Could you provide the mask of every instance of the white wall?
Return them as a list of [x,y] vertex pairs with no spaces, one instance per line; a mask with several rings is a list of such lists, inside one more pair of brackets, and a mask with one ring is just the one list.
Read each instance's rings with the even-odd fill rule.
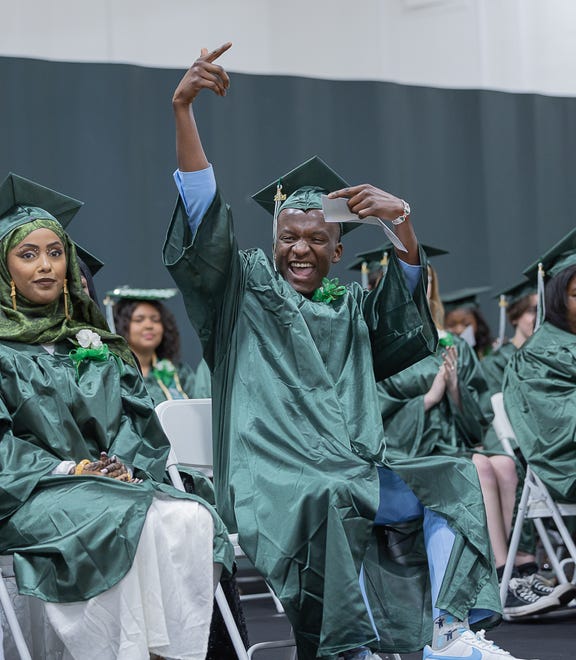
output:
[[576,0],[292,0],[288,3],[271,0],[61,0],[1,0],[0,55],[72,61],[118,62],[183,69],[193,61],[202,46],[212,48],[230,39],[235,47],[221,61],[232,72],[286,74],[337,79],[366,79],[455,88],[481,88],[576,96]]

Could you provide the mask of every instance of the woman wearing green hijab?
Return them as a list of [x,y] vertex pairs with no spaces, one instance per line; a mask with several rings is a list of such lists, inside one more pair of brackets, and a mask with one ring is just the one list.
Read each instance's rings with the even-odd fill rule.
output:
[[2,429],[0,440],[0,553],[13,555],[18,592],[44,599],[48,618],[73,658],[147,659],[152,652],[166,657],[205,658],[211,616],[214,562],[230,567],[232,556],[222,522],[199,497],[182,493],[163,483],[169,445],[155,417],[153,406],[125,340],[109,331],[98,308],[83,291],[74,246],[59,221],[39,203],[60,211],[67,198],[11,174],[0,187],[0,414]]

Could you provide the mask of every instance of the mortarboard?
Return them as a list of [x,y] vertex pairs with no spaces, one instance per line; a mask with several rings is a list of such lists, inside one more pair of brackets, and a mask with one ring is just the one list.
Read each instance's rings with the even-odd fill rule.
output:
[[[357,253],[353,262],[348,265],[347,269],[361,271],[362,277],[362,286],[367,289],[367,278],[370,273],[377,272],[387,266],[389,256],[395,248],[389,240],[378,248],[370,251]],[[448,254],[448,251],[423,244],[419,244],[428,258],[445,254]]]
[[576,264],[576,228],[574,228],[551,248],[544,253],[539,259],[526,268],[522,273],[526,276],[535,279],[541,263],[546,276],[552,277],[571,265]]
[[482,287],[470,287],[442,294],[441,299],[446,312],[452,311],[459,308],[473,309],[478,307],[477,296],[478,296],[491,290],[492,287],[484,286]]
[[106,309],[106,318],[111,331],[116,332],[113,309],[115,303],[119,300],[123,300],[161,302],[172,298],[178,293],[178,289],[172,288],[159,288],[155,289],[135,288],[125,285],[107,292],[103,302]]
[[[273,181],[252,196],[255,201],[271,214],[274,214],[276,205],[275,199],[278,182],[282,187],[282,195],[286,195],[279,208],[295,208],[305,210],[322,208],[320,190],[325,194],[350,186],[347,182],[331,168],[319,156],[314,156]],[[353,227],[344,229],[349,231]]]
[[574,228],[559,241],[542,255],[538,260],[526,268],[522,273],[529,278],[537,279],[538,307],[535,330],[539,328],[545,316],[544,277],[553,277],[570,266],[576,264],[576,228]]
[[101,269],[104,265],[104,263],[92,254],[75,242],[77,257],[85,264],[89,271],[92,276],[95,276]]
[[121,286],[107,292],[106,295],[115,300],[125,299],[130,300],[157,301],[167,300],[177,295],[179,289],[171,288],[161,288],[157,289],[143,288],[135,288],[128,286]]
[[[304,210],[317,209],[322,209],[322,195],[350,186],[347,182],[319,157],[314,156],[278,178],[254,194],[252,198],[274,217],[274,244],[276,240],[276,224],[278,215],[283,208],[292,208]],[[362,223],[347,222],[340,225],[342,234],[348,233]]]
[[0,240],[14,229],[35,219],[46,218],[56,219],[65,229],[82,205],[83,202],[70,197],[10,172],[0,185]]
[[[389,241],[374,250],[366,252],[360,252],[355,255],[355,259],[346,268],[350,270],[361,270],[363,262],[383,264],[382,263],[395,248]],[[448,254],[448,251],[421,244],[419,245],[424,251],[427,257],[439,256],[444,254]]]

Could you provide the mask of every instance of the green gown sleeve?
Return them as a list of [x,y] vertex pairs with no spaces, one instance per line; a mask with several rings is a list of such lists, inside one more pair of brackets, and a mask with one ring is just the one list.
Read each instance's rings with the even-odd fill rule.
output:
[[460,406],[456,406],[448,395],[447,398],[454,421],[457,435],[460,441],[466,446],[471,448],[482,444],[489,425],[493,418],[493,412],[490,400],[490,392],[479,361],[473,349],[464,341],[457,341]]
[[194,393],[196,385],[196,375],[194,370],[188,363],[180,362],[176,366],[181,388],[188,398],[194,398]]
[[[233,554],[224,526],[211,507],[195,496],[180,492],[165,483],[165,464],[169,449],[138,371],[112,357],[104,361],[86,360],[76,369],[68,354],[72,346],[56,344],[53,355],[38,346],[28,346],[12,342],[0,342],[0,368],[2,392],[0,418],[3,433],[0,437],[0,553],[12,553],[19,592],[57,603],[85,600],[115,585],[131,566],[147,511],[155,491],[161,490],[174,497],[195,499],[212,512],[214,523],[214,558],[231,569]],[[145,479],[139,485],[106,478],[52,474],[52,470],[62,461],[96,460],[102,450],[133,467],[136,475]]]
[[503,392],[505,407],[516,436],[519,447],[526,460],[551,491],[552,495],[565,501],[576,502],[576,384],[576,336],[545,322],[511,359],[505,372]]
[[211,374],[208,365],[203,358],[198,365],[195,374],[196,379],[193,394],[193,398],[211,398]]
[[[204,358],[211,371],[215,366],[215,347],[226,343],[226,339],[230,334],[237,318],[239,297],[244,281],[244,275],[241,265],[241,257],[234,234],[230,210],[217,190],[213,201],[206,214],[210,221],[203,219],[194,236],[194,243],[202,245],[202,250],[191,250],[193,239],[182,200],[178,200],[163,251],[164,261],[183,294],[187,313],[198,334],[203,350]],[[238,297],[230,295],[230,291],[238,291]]]
[[[19,508],[28,498],[41,478],[50,473],[61,462],[59,458],[41,447],[37,446],[32,439],[23,432],[21,437],[15,435],[11,417],[2,398],[0,398],[0,471],[2,475],[0,490],[0,520],[7,518]],[[22,466],[27,466],[23,473]],[[33,406],[32,400],[29,405]]]
[[387,439],[387,455],[394,460],[407,457],[428,456],[435,454],[448,455],[470,454],[470,448],[482,442],[483,435],[492,415],[486,384],[481,372],[479,363],[472,349],[464,342],[455,337],[458,350],[458,366],[461,406],[457,407],[446,393],[438,404],[425,411],[424,399],[442,363],[441,348],[435,355],[427,357],[409,368],[379,383],[379,399],[382,418]]
[[503,382],[505,369],[511,357],[516,351],[516,347],[511,342],[503,345],[497,350],[491,353],[484,358],[481,363],[482,370],[486,379],[491,395],[502,391]]
[[385,273],[376,289],[367,294],[364,301],[364,316],[369,329],[372,348],[375,378],[379,381],[412,365],[435,351],[438,338],[436,329],[431,317],[426,295],[427,280],[426,259],[425,252],[420,248],[421,277],[413,294],[410,294],[405,278],[394,252]]

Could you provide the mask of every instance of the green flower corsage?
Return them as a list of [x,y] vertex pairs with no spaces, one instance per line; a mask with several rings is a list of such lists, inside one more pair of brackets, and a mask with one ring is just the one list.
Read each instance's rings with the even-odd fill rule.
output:
[[332,279],[324,278],[322,280],[322,286],[315,291],[312,297],[312,301],[317,302],[323,302],[330,303],[345,294],[346,290],[345,286],[339,284],[339,278],[334,278]]

